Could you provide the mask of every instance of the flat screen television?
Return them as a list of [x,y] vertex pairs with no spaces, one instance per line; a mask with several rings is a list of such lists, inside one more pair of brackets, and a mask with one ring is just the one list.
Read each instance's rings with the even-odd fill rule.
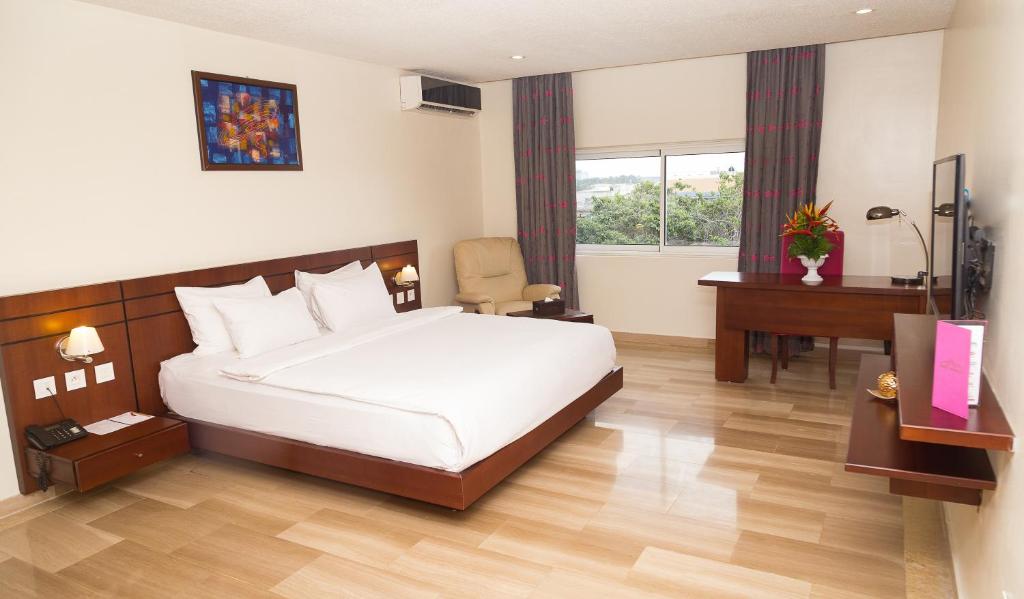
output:
[[966,293],[967,289],[966,242],[968,235],[968,199],[964,184],[965,155],[958,154],[934,161],[933,166],[931,248],[928,294],[928,312],[941,318],[954,319],[969,318]]

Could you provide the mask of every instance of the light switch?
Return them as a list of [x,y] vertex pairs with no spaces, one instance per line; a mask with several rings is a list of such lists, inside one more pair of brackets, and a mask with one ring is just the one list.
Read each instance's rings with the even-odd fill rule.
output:
[[399,291],[396,295],[396,305],[400,305],[405,303],[405,298],[406,294],[405,291]]
[[51,376],[46,378],[35,379],[33,383],[35,394],[35,399],[44,399],[53,396],[57,394],[56,387],[55,377]]
[[111,381],[115,379],[114,367],[112,362],[109,362],[101,364],[95,366],[94,371],[97,385],[98,384]]
[[69,391],[75,390],[83,388],[87,386],[85,371],[83,368],[65,373],[66,390]]
[[408,301],[414,301],[416,298],[416,292],[415,288],[412,288],[408,290]]

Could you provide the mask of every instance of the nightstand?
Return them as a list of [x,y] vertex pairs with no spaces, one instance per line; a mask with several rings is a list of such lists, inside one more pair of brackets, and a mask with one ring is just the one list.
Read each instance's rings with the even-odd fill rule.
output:
[[190,448],[187,427],[184,422],[170,418],[157,416],[104,435],[91,434],[86,437],[43,451],[30,447],[26,448],[30,477],[38,477],[40,463],[48,464],[47,470],[49,482],[67,484],[79,491],[87,491],[108,482],[165,459],[188,452]]
[[571,309],[566,309],[564,313],[560,314],[545,316],[541,316],[534,314],[532,310],[526,310],[513,312],[509,312],[506,316],[517,317],[526,317],[540,319],[555,320],[571,322],[589,323],[594,324],[593,314]]

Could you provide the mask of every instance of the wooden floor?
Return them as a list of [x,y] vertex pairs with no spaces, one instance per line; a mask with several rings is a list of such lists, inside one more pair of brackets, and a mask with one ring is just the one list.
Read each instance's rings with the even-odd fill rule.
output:
[[[485,597],[888,597],[949,595],[949,580],[935,504],[925,502],[913,520],[933,535],[932,541],[905,541],[904,502],[887,492],[886,481],[842,471],[856,363],[840,361],[839,391],[828,392],[825,361],[814,357],[797,358],[774,386],[767,384],[767,361],[755,358],[747,385],[715,384],[711,351],[620,347],[620,361],[626,372],[626,388],[464,514],[213,455],[183,456],[86,495],[67,494],[0,520],[0,596],[77,597],[95,596],[162,597],[480,596]],[[905,557],[911,546],[939,556]]]

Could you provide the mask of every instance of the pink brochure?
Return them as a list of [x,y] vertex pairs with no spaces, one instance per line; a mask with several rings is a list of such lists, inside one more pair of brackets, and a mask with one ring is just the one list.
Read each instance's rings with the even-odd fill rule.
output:
[[969,415],[968,389],[971,335],[970,331],[948,322],[938,321],[936,330],[934,372],[932,395],[932,406],[966,419]]

